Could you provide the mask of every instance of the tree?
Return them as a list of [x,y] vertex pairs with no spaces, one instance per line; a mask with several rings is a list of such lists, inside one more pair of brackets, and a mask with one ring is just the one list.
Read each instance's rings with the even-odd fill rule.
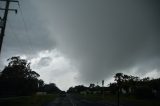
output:
[[13,57],[6,60],[9,61],[8,66],[6,66],[2,72],[2,77],[5,78],[9,78],[7,79],[12,78],[18,78],[33,79],[37,79],[40,75],[34,71],[32,71],[30,67],[30,63],[26,62],[28,61],[24,59],[21,59],[18,55],[17,57]]
[[129,80],[129,76],[127,75],[123,75],[123,79],[125,83],[126,82]]
[[49,93],[59,93],[61,90],[55,85],[57,84],[52,83],[48,84],[45,84],[43,88],[45,89],[42,91]]
[[123,73],[116,73],[115,77],[114,75],[115,81],[117,81],[117,83],[121,83],[122,82],[124,77],[123,78]]
[[41,80],[38,80],[38,85],[39,91],[43,91],[44,85],[45,85],[43,80],[39,79]]
[[[70,87],[67,92],[72,93],[79,93],[83,91],[87,91],[89,88],[89,87],[85,87],[84,85],[78,85],[74,87]],[[90,89],[94,89],[92,88],[90,88]]]
[[90,83],[89,88],[94,88],[95,86],[95,84],[91,84]]
[[13,57],[8,59],[7,61],[9,62],[7,66],[4,69],[1,74],[0,79],[1,88],[0,89],[0,94],[7,95],[29,95],[35,92],[38,88],[38,77],[41,76],[30,68],[30,63],[28,63],[28,61],[24,59],[21,59],[18,55],[17,57]]

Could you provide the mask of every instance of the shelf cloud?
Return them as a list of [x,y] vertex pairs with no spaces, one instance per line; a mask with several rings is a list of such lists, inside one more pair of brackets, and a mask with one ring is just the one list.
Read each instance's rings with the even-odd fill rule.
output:
[[[81,0],[77,1],[73,0],[33,0],[27,0],[29,1],[22,0],[22,9],[24,12],[24,18],[26,22],[27,29],[23,27],[23,23],[16,19],[21,17],[21,15],[15,16],[12,13],[9,19],[9,23],[14,27],[12,29],[16,34],[20,42],[18,44],[16,40],[9,31],[6,35],[3,55],[5,58],[11,56],[12,53],[16,54],[25,55],[31,59],[31,60],[35,58],[35,54],[37,54],[41,52],[45,54],[46,49],[47,50],[52,53],[56,50],[63,54],[60,56],[67,58],[62,63],[65,61],[69,61],[72,63],[67,66],[62,70],[69,70],[68,68],[72,68],[70,73],[77,73],[66,75],[73,77],[72,80],[75,80],[74,84],[79,83],[85,83],[96,82],[100,81],[104,79],[108,80],[117,72],[122,72],[132,74],[139,76],[148,75],[147,73],[153,72],[152,77],[156,77],[155,73],[159,75],[160,71],[159,63],[160,63],[160,20],[160,6],[159,8],[160,2],[157,0],[140,0],[123,0],[119,1],[103,0]],[[38,60],[38,70],[42,70],[49,65],[51,67],[45,69],[50,70],[54,65],[50,64],[56,57],[49,55],[49,57],[44,57]],[[56,72],[60,72],[60,68],[56,71],[50,72],[54,73],[43,78],[56,77]],[[74,83],[66,82],[66,84],[72,85]],[[59,63],[57,63],[61,66],[59,67],[64,67]],[[73,71],[73,66],[74,68],[77,71]],[[65,76],[61,79],[65,80]],[[29,34],[26,34],[26,29]],[[65,74],[65,71],[61,72]]]

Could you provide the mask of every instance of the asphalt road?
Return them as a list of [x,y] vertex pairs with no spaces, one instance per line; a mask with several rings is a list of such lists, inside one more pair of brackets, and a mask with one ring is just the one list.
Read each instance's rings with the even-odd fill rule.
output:
[[91,101],[93,102],[85,100],[80,98],[76,96],[67,94],[67,96],[63,97],[59,97],[57,98],[53,101],[45,105],[46,106],[114,106],[112,105],[102,103],[98,103]]

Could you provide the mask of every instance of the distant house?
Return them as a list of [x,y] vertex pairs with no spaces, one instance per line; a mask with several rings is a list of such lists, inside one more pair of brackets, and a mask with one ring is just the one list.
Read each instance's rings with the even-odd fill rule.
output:
[[133,92],[133,88],[129,87],[127,90],[123,88],[120,89],[122,90],[120,90],[122,94],[129,94]]
[[107,95],[111,94],[111,91],[107,90],[109,91],[104,91],[104,94]]
[[94,94],[92,95],[97,94],[102,94],[104,92],[105,95],[111,94],[111,91],[107,88],[109,87],[102,87],[104,88],[100,87],[94,87],[92,88],[88,87],[87,89],[80,92],[80,94],[85,95],[90,94]]
[[121,90],[122,94],[126,94],[127,92],[123,87]]
[[99,90],[95,91],[94,90],[93,94],[101,94],[101,91],[97,91]]
[[44,92],[37,92],[36,95],[46,95],[48,93]]
[[81,91],[80,94],[85,95],[88,93],[85,91]]

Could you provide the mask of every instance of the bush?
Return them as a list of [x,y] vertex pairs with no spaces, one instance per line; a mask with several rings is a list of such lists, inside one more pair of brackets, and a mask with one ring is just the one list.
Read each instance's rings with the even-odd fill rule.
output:
[[152,92],[152,89],[150,87],[146,86],[141,86],[143,87],[137,87],[134,92],[136,97],[139,98],[144,99],[142,98],[147,99],[147,98],[150,99],[154,97],[154,96]]

